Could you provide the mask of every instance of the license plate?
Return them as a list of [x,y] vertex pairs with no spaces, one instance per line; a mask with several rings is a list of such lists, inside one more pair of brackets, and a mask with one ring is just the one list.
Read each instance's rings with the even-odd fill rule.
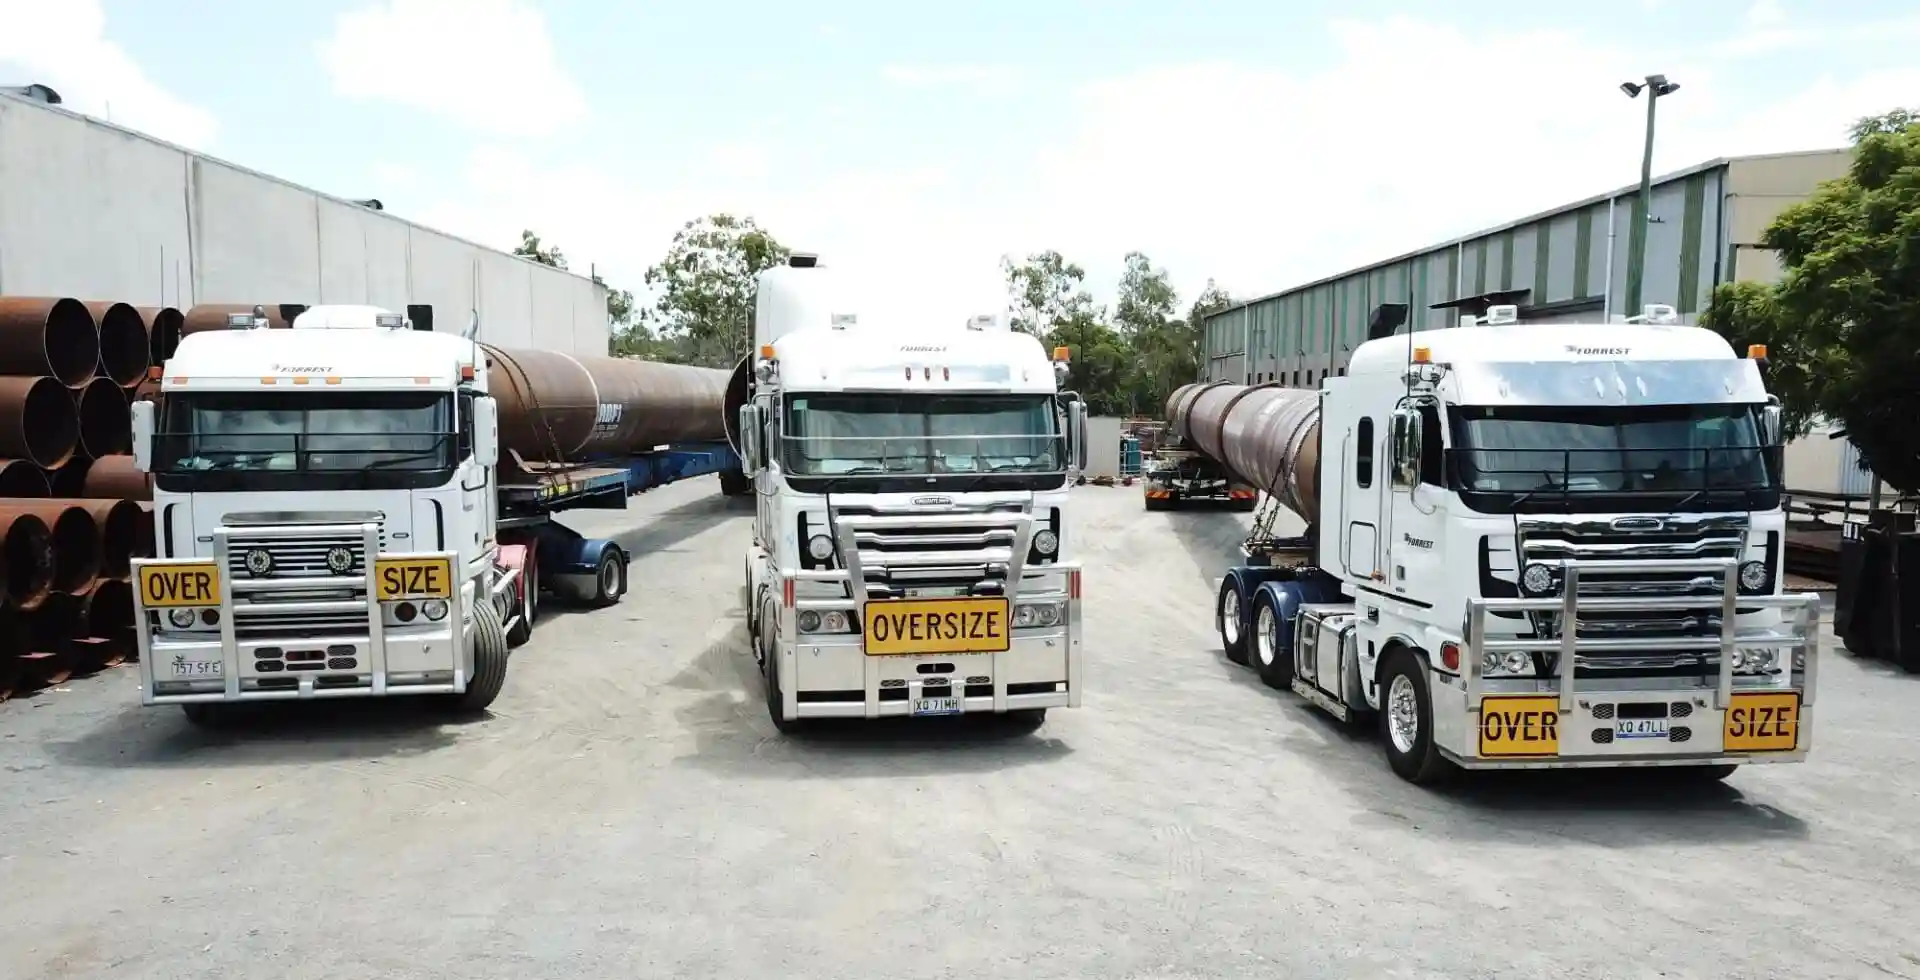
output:
[[220,600],[220,575],[218,566],[212,563],[144,565],[139,570],[139,586],[142,602],[147,608],[169,608],[219,605]]
[[1663,719],[1618,719],[1615,725],[1615,740],[1650,739],[1664,741],[1669,738],[1669,720]]
[[1483,757],[1550,757],[1559,755],[1559,700],[1557,696],[1486,696],[1480,702],[1479,755]]
[[1760,752],[1791,751],[1798,747],[1800,693],[1789,691],[1785,692],[1746,693],[1734,694],[1724,722],[1723,747],[1728,752]]
[[866,603],[863,627],[863,645],[867,655],[994,653],[1010,650],[1010,601],[1003,597],[971,597],[946,599],[879,600]]
[[913,703],[913,716],[930,716],[953,715],[962,713],[962,703],[960,698],[954,697],[920,698]]
[[408,598],[430,598],[449,599],[452,595],[451,563],[448,558],[384,558],[376,560],[376,576],[377,598],[380,602]]
[[176,657],[169,663],[176,678],[195,677],[223,677],[223,662],[219,660],[192,660]]

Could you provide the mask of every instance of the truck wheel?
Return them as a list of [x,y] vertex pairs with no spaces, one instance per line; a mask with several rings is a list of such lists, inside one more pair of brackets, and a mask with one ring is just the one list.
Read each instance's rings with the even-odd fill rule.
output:
[[1257,496],[1253,498],[1231,500],[1230,506],[1232,510],[1242,512],[1252,512],[1256,510],[1259,502]]
[[751,492],[753,488],[752,481],[742,471],[722,470],[718,475],[722,494],[729,497],[743,496]]
[[1284,623],[1270,591],[1260,590],[1255,592],[1252,636],[1247,641],[1252,652],[1253,666],[1266,686],[1281,690],[1291,689],[1293,677],[1293,652],[1287,638],[1291,632]]
[[627,569],[624,553],[616,546],[610,545],[602,550],[595,571],[594,593],[589,603],[590,607],[599,608],[618,603],[625,593]]
[[225,709],[227,705],[209,702],[195,702],[181,705],[183,714],[191,725],[204,729],[218,729],[226,727],[232,719],[232,714]]
[[530,550],[518,582],[518,620],[507,634],[507,641],[510,648],[517,648],[530,640],[536,619],[538,600],[537,560]]
[[1038,730],[1044,724],[1047,713],[1047,708],[1028,708],[1026,709],[1013,709],[1003,713],[1004,722],[1014,730],[1025,732],[1032,732]]
[[504,687],[510,653],[506,632],[498,611],[492,603],[476,603],[474,610],[474,645],[473,672],[464,693],[453,696],[452,707],[463,713],[479,712],[489,707]]
[[763,610],[761,621],[761,638],[757,647],[762,658],[765,696],[770,720],[777,731],[782,734],[791,734],[801,729],[802,725],[799,719],[788,720],[783,718],[783,694],[778,675],[777,652],[774,648],[774,637],[777,631],[771,628],[772,621]]
[[1244,596],[1238,578],[1234,576],[1225,576],[1222,581],[1216,605],[1216,627],[1220,637],[1224,656],[1232,663],[1244,665],[1248,662],[1247,641],[1245,634]]
[[1432,741],[1432,718],[1430,694],[1424,669],[1414,654],[1405,647],[1397,647],[1388,653],[1382,685],[1382,705],[1379,714],[1382,739],[1389,767],[1402,778],[1417,785],[1433,784],[1451,775],[1456,767],[1442,756]]

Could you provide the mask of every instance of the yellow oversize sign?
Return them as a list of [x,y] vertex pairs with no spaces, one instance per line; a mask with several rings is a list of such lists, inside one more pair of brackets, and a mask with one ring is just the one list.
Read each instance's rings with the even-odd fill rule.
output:
[[869,655],[993,653],[1010,650],[1010,601],[1003,597],[960,597],[939,599],[870,601],[866,604],[863,631],[864,650]]

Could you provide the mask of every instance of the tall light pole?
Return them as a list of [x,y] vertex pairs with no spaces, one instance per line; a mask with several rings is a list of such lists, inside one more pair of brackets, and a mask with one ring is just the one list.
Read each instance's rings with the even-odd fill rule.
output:
[[1642,306],[1642,294],[1646,255],[1647,227],[1650,221],[1652,166],[1657,104],[1660,98],[1676,92],[1680,86],[1662,74],[1653,74],[1645,77],[1644,82],[1623,81],[1619,87],[1630,98],[1638,98],[1644,89],[1647,95],[1647,111],[1637,219],[1630,230],[1630,236],[1625,304],[1631,315],[1637,315]]

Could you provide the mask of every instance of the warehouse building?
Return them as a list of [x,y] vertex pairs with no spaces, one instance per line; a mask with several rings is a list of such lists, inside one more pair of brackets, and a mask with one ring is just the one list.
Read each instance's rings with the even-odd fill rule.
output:
[[44,86],[0,89],[0,294],[69,297],[186,309],[198,303],[373,304],[412,314],[418,326],[458,333],[477,310],[482,340],[508,347],[532,347],[574,354],[607,354],[609,334],[605,287],[582,277],[395,218],[376,202],[344,200],[180,148],[63,108]]
[[[1351,351],[1366,338],[1373,318],[1404,319],[1414,329],[1444,328],[1494,303],[1517,303],[1525,321],[1595,320],[1637,313],[1645,303],[1673,305],[1684,322],[1695,322],[1718,284],[1739,280],[1772,281],[1781,270],[1773,254],[1759,245],[1762,232],[1782,209],[1810,195],[1821,181],[1845,175],[1850,152],[1843,149],[1717,159],[1658,178],[1653,184],[1643,271],[1632,268],[1629,230],[1641,211],[1636,184],[1484,231],[1229,307],[1204,320],[1205,379],[1312,386],[1325,376],[1342,374]],[[1641,288],[1630,288],[1638,270]]]

